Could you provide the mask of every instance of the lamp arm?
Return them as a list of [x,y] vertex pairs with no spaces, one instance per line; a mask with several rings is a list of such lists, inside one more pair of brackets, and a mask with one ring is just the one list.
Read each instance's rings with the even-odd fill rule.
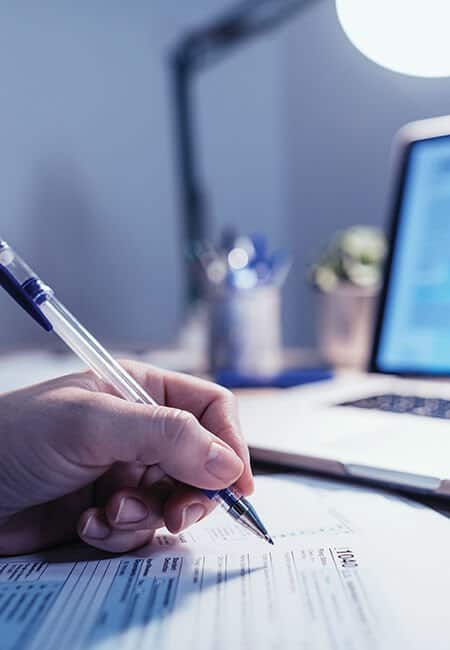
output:
[[190,32],[182,38],[176,46],[174,52],[174,58],[183,59],[191,69],[201,69],[216,62],[231,49],[271,30],[287,21],[301,10],[312,4],[318,0],[245,0],[210,24]]
[[174,103],[174,120],[180,196],[182,221],[183,260],[187,263],[186,274],[186,293],[187,305],[192,304],[201,297],[199,285],[194,267],[194,261],[198,252],[198,244],[204,241],[206,233],[205,205],[199,177],[197,171],[197,159],[195,145],[195,128],[193,112],[194,103],[192,97],[193,89],[191,81],[193,71],[183,58],[177,58],[172,64],[172,76]]
[[195,133],[194,104],[192,94],[192,81],[196,73],[215,63],[230,50],[252,38],[256,37],[275,28],[318,0],[244,0],[227,13],[210,24],[188,33],[175,46],[170,58],[174,105],[175,144],[177,153],[183,233],[185,244],[183,252],[187,263],[187,303],[192,304],[200,295],[200,289],[193,260],[198,252],[198,245],[205,241],[207,235],[206,228],[207,224],[205,202],[205,194],[202,190],[197,165],[197,157],[195,147]]

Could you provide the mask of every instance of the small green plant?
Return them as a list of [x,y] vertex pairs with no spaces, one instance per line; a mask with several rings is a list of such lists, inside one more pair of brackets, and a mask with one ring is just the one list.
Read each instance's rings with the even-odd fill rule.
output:
[[344,283],[366,288],[374,288],[380,285],[383,265],[385,259],[387,246],[385,236],[378,228],[368,226],[356,225],[343,231],[337,232],[328,248],[324,251],[319,260],[311,269],[311,279],[314,286],[322,292],[332,292],[338,284]]

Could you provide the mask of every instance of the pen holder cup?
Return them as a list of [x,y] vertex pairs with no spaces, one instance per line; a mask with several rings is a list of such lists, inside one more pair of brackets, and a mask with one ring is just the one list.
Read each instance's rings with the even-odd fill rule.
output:
[[231,370],[239,372],[266,375],[279,371],[281,363],[281,296],[279,288],[274,286],[264,286],[250,289],[211,289],[208,297],[209,319],[209,365],[212,372],[220,370]]

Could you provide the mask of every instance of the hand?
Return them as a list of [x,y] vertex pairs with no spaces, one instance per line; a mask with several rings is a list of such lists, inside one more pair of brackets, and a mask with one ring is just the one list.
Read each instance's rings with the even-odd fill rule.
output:
[[124,366],[161,406],[135,404],[124,401],[90,372],[71,375],[0,396],[0,555],[28,552],[74,539],[77,535],[88,544],[112,552],[124,552],[143,545],[151,539],[155,530],[165,525],[173,532],[177,532],[199,520],[213,508],[213,504],[196,488],[221,489],[235,482],[244,496],[252,492],[253,484],[248,453],[239,426],[235,401],[231,393],[211,383],[185,375],[158,370],[141,363],[125,362]]

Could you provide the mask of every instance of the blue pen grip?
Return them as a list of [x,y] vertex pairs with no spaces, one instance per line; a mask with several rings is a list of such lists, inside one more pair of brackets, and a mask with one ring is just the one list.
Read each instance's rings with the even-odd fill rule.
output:
[[208,498],[212,500],[218,497],[226,504],[230,506],[234,505],[239,499],[234,493],[231,489],[226,488],[221,490],[203,490],[203,492]]
[[22,284],[18,281],[6,266],[0,263],[0,284],[13,299],[37,322],[48,332],[52,331],[52,325],[40,310],[34,299],[33,289],[38,288],[41,292],[41,286],[38,279],[34,277],[29,278]]
[[205,495],[210,499],[213,499],[219,494],[220,490],[208,490],[204,489],[206,490],[202,490]]

